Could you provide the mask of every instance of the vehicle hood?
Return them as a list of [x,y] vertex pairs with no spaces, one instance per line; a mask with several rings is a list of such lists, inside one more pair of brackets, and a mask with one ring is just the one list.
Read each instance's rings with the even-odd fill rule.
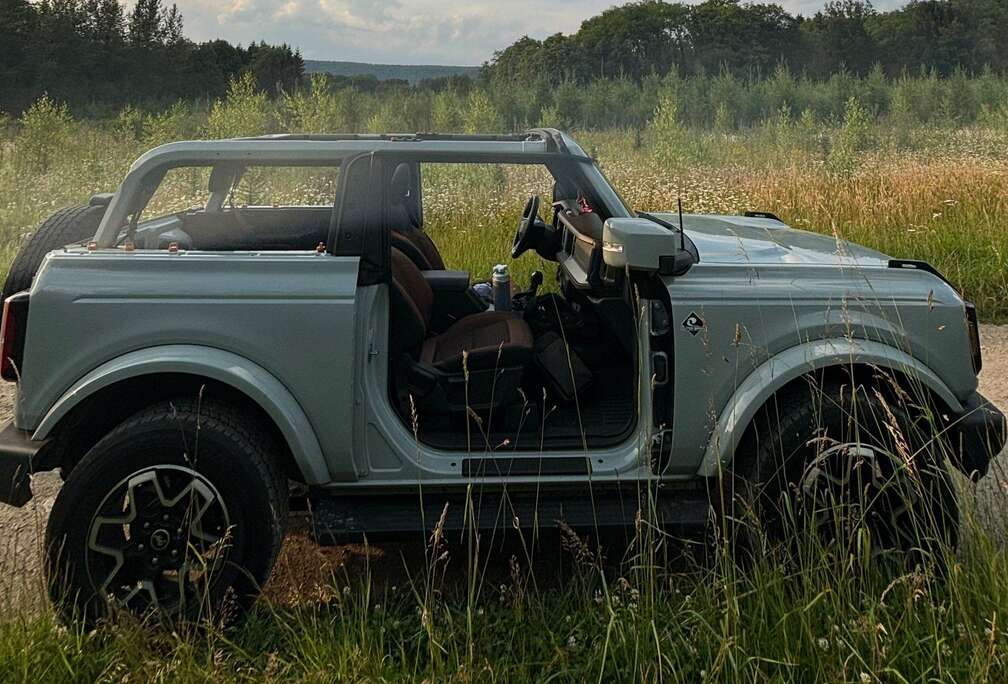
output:
[[[756,217],[717,215],[693,215],[683,215],[683,223],[686,234],[696,245],[702,263],[800,264],[877,266],[886,267],[890,258],[880,252],[826,235],[792,228],[775,219]],[[666,213],[657,216],[678,226],[678,214]]]

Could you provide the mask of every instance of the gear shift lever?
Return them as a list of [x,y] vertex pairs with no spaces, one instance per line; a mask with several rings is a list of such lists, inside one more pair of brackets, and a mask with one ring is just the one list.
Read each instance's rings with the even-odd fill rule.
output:
[[537,292],[544,279],[543,273],[539,271],[535,271],[531,274],[529,290],[514,294],[512,305],[514,310],[520,310],[529,311],[534,307],[537,297]]
[[535,298],[538,290],[542,284],[544,279],[544,274],[540,271],[536,270],[531,274],[529,294],[531,298]]

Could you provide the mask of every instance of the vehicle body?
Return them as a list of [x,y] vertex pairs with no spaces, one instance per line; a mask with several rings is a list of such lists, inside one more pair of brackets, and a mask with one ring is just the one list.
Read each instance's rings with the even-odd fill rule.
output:
[[[924,264],[903,261],[826,236],[792,229],[772,215],[718,216],[659,214],[656,221],[632,213],[579,146],[565,134],[543,128],[518,136],[287,136],[164,145],[138,159],[115,194],[93,200],[108,207],[92,242],[55,250],[46,257],[29,291],[11,305],[16,339],[8,339],[19,383],[13,422],[0,434],[0,485],[6,502],[22,506],[30,496],[27,473],[60,467],[69,472],[106,433],[145,405],[182,396],[213,396],[254,416],[282,447],[276,457],[289,478],[306,484],[332,539],[423,527],[423,522],[403,522],[421,491],[459,497],[469,488],[549,491],[561,514],[574,515],[584,487],[605,489],[663,482],[671,500],[695,502],[702,520],[708,503],[703,485],[729,468],[755,417],[778,394],[815,372],[889,373],[902,388],[936,409],[954,464],[977,478],[1004,444],[1004,417],[976,392],[980,361],[975,312],[942,277]],[[392,175],[404,165],[412,169],[412,211],[422,218],[416,168],[427,162],[544,165],[556,181],[552,222],[526,216],[519,237],[558,263],[559,303],[572,302],[571,318],[591,308],[592,324],[627,361],[603,381],[619,384],[626,421],[598,435],[576,411],[558,412],[569,424],[530,440],[500,438],[491,428],[476,438],[454,394],[462,370],[430,372],[396,348],[394,266],[390,264]],[[337,202],[284,214],[285,207],[227,208],[225,198],[250,165],[338,167]],[[146,221],[137,220],[169,168],[211,166],[207,206]],[[467,274],[436,269],[423,275],[437,297],[453,298],[448,323],[480,311]],[[230,211],[242,238],[200,240],[200,230]],[[409,402],[428,396],[431,432],[410,423]],[[609,397],[585,413],[602,422],[616,410]],[[491,398],[477,412],[516,410]],[[298,238],[287,243],[275,235],[292,224]],[[269,223],[271,238],[266,245],[256,235]],[[494,368],[486,378],[504,378],[506,369]],[[426,421],[423,399],[413,409]]]

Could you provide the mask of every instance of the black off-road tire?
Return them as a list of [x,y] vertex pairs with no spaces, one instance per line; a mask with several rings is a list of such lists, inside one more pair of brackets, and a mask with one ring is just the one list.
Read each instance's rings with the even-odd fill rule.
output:
[[[847,497],[856,518],[870,532],[871,550],[876,556],[897,552],[912,564],[927,560],[941,566],[947,550],[956,548],[959,537],[959,511],[955,492],[935,430],[923,413],[903,405],[898,396],[887,396],[881,384],[828,380],[788,391],[772,399],[755,421],[741,446],[731,476],[743,504],[734,511],[746,532],[733,534],[746,553],[762,553],[766,542],[794,541],[813,528],[821,533],[822,547],[854,554],[860,542],[849,528],[836,529],[836,519],[820,524],[829,508],[821,504],[823,500],[836,501]],[[760,542],[754,542],[751,533],[754,521],[760,529]],[[815,483],[824,483],[828,497],[818,496]],[[876,495],[864,496],[865,491],[880,492]],[[818,514],[814,524],[808,516]]]
[[46,219],[22,245],[12,262],[5,281],[2,295],[4,299],[13,294],[30,288],[34,277],[47,253],[67,245],[87,240],[94,236],[105,211],[105,206],[90,206],[86,205],[62,208]]
[[[278,463],[279,445],[248,416],[222,403],[185,400],[156,404],[127,419],[97,443],[71,472],[53,506],[46,532],[46,567],[50,597],[65,618],[91,624],[117,610],[144,616],[230,623],[248,609],[272,571],[283,539],[288,511],[288,483]],[[167,555],[174,549],[196,569],[205,556],[193,550],[196,543],[224,555],[195,592],[180,592],[170,578],[189,575],[169,566]],[[142,586],[145,572],[153,587],[167,587],[155,601],[146,590],[128,598],[129,588]],[[107,523],[117,510],[134,517],[129,524]],[[121,550],[120,569],[109,572],[117,563],[103,549]],[[197,523],[200,533],[220,535],[220,542],[194,536]],[[160,503],[176,496],[181,503],[168,507]],[[216,504],[204,503],[215,497],[200,495],[207,492],[216,495]]]

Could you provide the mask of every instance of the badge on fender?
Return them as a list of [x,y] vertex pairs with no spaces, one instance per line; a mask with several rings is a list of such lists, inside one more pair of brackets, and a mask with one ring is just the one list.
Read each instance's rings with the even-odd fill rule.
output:
[[688,331],[691,335],[696,336],[704,328],[705,324],[702,318],[696,312],[691,312],[690,314],[682,323],[683,328]]

